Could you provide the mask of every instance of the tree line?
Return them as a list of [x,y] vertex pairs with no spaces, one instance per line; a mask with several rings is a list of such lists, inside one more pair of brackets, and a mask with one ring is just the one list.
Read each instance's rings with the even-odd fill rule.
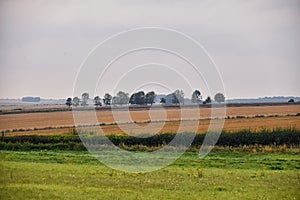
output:
[[[123,105],[127,104],[140,105],[152,105],[155,101],[157,94],[153,91],[145,93],[144,91],[139,91],[130,95],[127,92],[120,91],[114,96],[110,95],[112,94],[106,93],[102,98],[99,96],[95,96],[93,99],[93,103],[95,106],[110,105]],[[160,98],[160,102],[158,103],[165,104],[184,104],[184,92],[181,90],[175,90],[173,93],[169,94],[164,97]],[[77,97],[70,97],[66,99],[66,105],[70,107],[71,106],[89,106],[90,95],[85,91],[81,96],[81,98]],[[213,101],[209,95],[204,101],[201,93],[199,90],[194,90],[191,97],[191,102],[195,104],[209,104]],[[225,97],[222,93],[218,93],[214,96],[214,100],[219,103],[220,103],[225,101]]]

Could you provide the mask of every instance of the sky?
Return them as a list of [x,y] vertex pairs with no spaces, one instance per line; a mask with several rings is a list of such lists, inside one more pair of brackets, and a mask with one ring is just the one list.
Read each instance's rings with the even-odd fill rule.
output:
[[[300,0],[255,0],[251,1],[235,0],[221,1],[217,0],[181,1],[174,0],[158,1],[136,0],[102,1],[79,1],[55,0],[51,1],[33,0],[22,1],[12,0],[0,0],[0,98],[20,98],[24,96],[39,96],[43,98],[65,98],[73,95],[74,83],[82,65],[90,53],[97,45],[113,35],[127,30],[144,27],[158,27],[176,30],[189,36],[201,44],[216,65],[224,84],[226,98],[250,98],[270,96],[300,96],[299,84],[300,64]],[[147,78],[163,76],[167,77],[171,74],[156,66],[140,68],[140,72]],[[150,86],[135,85],[126,77],[121,89],[132,91],[140,89],[151,90]],[[106,92],[115,93],[110,86],[116,84],[109,76],[99,92],[100,97]],[[145,56],[137,54],[131,58],[131,63],[143,63],[143,59],[149,59],[149,55]],[[117,73],[124,64],[118,63],[112,69],[111,73]],[[169,60],[167,55],[156,55],[150,58]],[[206,91],[203,82],[199,81],[199,90]],[[157,88],[157,93],[167,91]],[[186,97],[190,96],[190,91],[186,90]],[[176,65],[174,58],[170,65]],[[169,87],[170,91],[178,86]]]

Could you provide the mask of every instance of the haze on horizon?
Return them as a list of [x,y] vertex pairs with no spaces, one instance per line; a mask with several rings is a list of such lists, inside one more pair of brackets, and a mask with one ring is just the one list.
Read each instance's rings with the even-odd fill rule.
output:
[[[30,0],[26,1],[8,0],[2,0],[0,6],[0,98],[20,98],[24,96],[39,96],[43,98],[65,98],[72,95],[74,81],[81,64],[94,47],[109,37],[122,31],[139,27],[158,27],[174,29],[184,33],[192,37],[205,47],[210,56],[217,65],[223,80],[227,98],[242,98],[272,96],[300,96],[299,83],[300,65],[300,28],[299,24],[300,14],[300,2],[296,0],[237,1],[233,0],[226,1],[208,0],[186,2],[182,1],[97,1],[40,1]],[[190,92],[186,92],[186,97],[190,98]],[[154,89],[159,94],[165,91],[158,91]],[[124,85],[125,89],[131,85]],[[199,85],[200,90],[204,86]]]

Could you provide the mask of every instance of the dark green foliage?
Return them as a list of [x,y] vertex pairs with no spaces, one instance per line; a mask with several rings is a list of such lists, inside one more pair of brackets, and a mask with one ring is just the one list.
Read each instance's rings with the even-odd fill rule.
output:
[[107,93],[104,95],[103,102],[105,105],[111,105],[112,96],[108,93]]
[[209,95],[203,103],[206,104],[210,104],[211,102],[212,101],[210,96]]
[[70,98],[67,98],[65,104],[70,107],[72,104],[72,98],[68,97]]
[[296,101],[294,99],[290,99],[289,98],[288,103],[294,103]]
[[[4,137],[2,142],[0,142],[0,149],[11,150],[39,150],[43,149],[52,150],[85,150],[82,140],[86,144],[91,146],[108,145],[109,141],[104,136],[82,135],[81,139],[78,135],[64,135],[44,136],[32,135],[30,136],[16,136]],[[284,129],[264,130],[256,132],[246,130],[233,133],[223,132],[220,137],[217,143],[218,146],[229,146],[252,145],[293,145],[300,146],[300,130],[289,128],[291,129]],[[106,136],[112,143],[118,146],[135,146],[156,147],[160,147],[170,143],[176,135],[179,139],[180,143],[185,144],[185,140],[194,135],[187,133],[176,134],[172,133],[166,133],[162,134],[158,134],[151,137],[142,138],[124,135],[110,135]],[[206,134],[197,134],[193,140],[192,147],[198,147],[202,145],[205,135]],[[176,143],[176,146],[180,146],[181,144]],[[216,133],[207,133],[211,135]]]
[[149,92],[146,94],[145,101],[146,104],[151,104],[151,106],[154,102],[155,104],[155,99],[156,95],[154,91],[150,91],[152,92]]
[[161,98],[160,101],[161,104],[165,104],[166,102],[166,98]]
[[139,91],[139,92],[132,94],[129,100],[130,105],[131,104],[144,105],[146,104],[146,102],[145,93],[143,91]]
[[97,97],[94,97],[94,105],[97,106],[102,106],[101,99],[99,96],[95,96]]

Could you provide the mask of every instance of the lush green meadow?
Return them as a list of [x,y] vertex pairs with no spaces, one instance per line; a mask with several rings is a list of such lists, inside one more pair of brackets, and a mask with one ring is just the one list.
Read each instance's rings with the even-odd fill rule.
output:
[[103,165],[86,151],[60,151],[56,150],[26,151],[0,151],[0,172],[1,186],[0,199],[299,199],[300,181],[300,160],[298,148],[285,149],[284,153],[278,150],[273,151],[273,153],[244,151],[240,148],[224,148],[213,151],[204,159],[199,159],[197,152],[187,152],[173,164],[163,169],[154,172],[142,174],[131,174],[113,170]]

